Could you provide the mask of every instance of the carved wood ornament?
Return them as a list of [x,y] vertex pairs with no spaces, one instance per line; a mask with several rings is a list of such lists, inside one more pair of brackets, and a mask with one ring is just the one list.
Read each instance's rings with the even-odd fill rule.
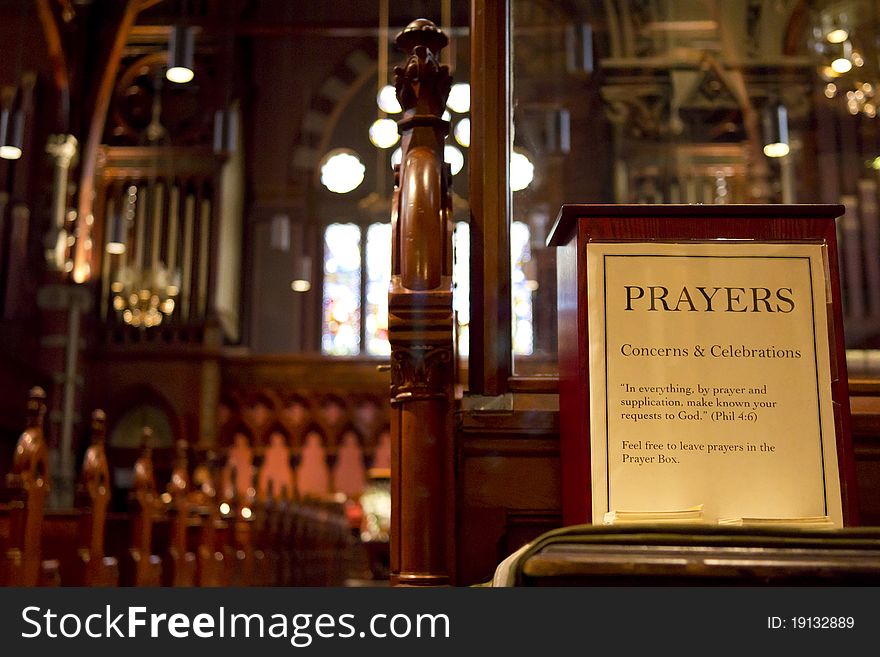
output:
[[44,437],[44,419],[46,411],[46,394],[42,388],[36,387],[30,390],[27,406],[27,427],[18,439],[13,459],[12,471],[7,475],[7,487],[10,493],[10,543],[3,562],[6,582],[11,586],[35,586],[39,583],[41,564],[41,528],[49,485],[48,468],[48,452]]
[[392,277],[389,301],[389,337],[391,345],[392,461],[392,535],[391,558],[392,583],[403,585],[446,585],[452,582],[454,518],[452,428],[453,358],[451,172],[443,157],[444,143],[450,124],[441,118],[452,82],[448,67],[440,64],[439,53],[449,40],[432,22],[419,18],[397,35],[396,44],[409,55],[405,65],[394,69],[397,97],[405,113],[398,124],[402,139],[402,155],[392,206]]

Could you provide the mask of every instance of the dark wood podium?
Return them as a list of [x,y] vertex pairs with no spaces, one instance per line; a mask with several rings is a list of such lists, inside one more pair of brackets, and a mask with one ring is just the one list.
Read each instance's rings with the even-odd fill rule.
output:
[[836,446],[843,525],[858,525],[843,329],[840,304],[835,219],[844,213],[842,205],[567,205],[561,210],[547,241],[548,245],[557,247],[560,400],[560,430],[563,496],[563,520],[566,525],[595,522],[591,488],[590,307],[587,255],[588,245],[602,243],[629,245],[753,243],[784,246],[788,244],[823,245],[828,289],[832,291],[826,305],[828,352],[833,419],[832,445]]

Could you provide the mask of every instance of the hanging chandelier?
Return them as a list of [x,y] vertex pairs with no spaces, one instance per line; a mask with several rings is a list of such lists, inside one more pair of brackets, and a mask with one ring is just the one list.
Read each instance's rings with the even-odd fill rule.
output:
[[113,306],[124,323],[139,328],[150,328],[160,325],[163,319],[172,315],[175,308],[175,300],[179,292],[179,273],[166,267],[161,262],[148,269],[141,270],[130,267],[123,267],[110,287],[114,294]]
[[880,83],[880,53],[877,48],[877,43],[870,36],[875,32],[879,19],[869,3],[848,3],[830,3],[829,7],[820,13],[813,28],[812,46],[819,60],[819,74],[824,83],[824,95],[829,99],[844,98],[848,113],[874,118],[878,115],[878,104],[880,100],[877,90]]

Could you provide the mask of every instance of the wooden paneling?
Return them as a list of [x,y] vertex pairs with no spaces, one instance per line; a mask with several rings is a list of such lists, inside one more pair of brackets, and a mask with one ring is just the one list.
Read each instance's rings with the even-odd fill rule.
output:
[[[461,411],[456,434],[459,499],[457,535],[459,557],[457,585],[467,585],[488,581],[501,560],[533,538],[548,530],[562,526],[562,491],[558,411],[550,410],[500,412]],[[851,381],[850,386],[853,444],[856,465],[857,501],[862,526],[880,526],[880,385],[866,381]],[[558,382],[550,376],[540,382],[540,388],[549,402],[540,405],[552,407]],[[514,408],[522,398],[538,397],[537,392],[515,396]],[[520,389],[532,390],[531,383]]]

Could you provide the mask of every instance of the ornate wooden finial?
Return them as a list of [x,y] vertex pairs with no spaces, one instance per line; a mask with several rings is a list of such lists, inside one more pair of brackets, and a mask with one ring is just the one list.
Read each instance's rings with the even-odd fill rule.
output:
[[99,498],[106,498],[109,494],[109,468],[104,447],[106,432],[106,415],[102,409],[94,409],[91,418],[91,428],[90,445],[84,457],[81,475],[81,504],[95,504]]
[[145,425],[142,430],[141,446],[144,451],[148,450],[151,452],[153,448],[154,444],[154,433],[151,427]]
[[37,586],[41,565],[41,532],[46,496],[49,488],[48,465],[48,452],[43,436],[43,420],[46,408],[45,402],[46,394],[40,387],[31,388],[27,405],[27,426],[20,436],[16,445],[12,467],[6,478],[7,489],[10,500],[9,511],[9,531],[6,553],[0,556],[0,571],[5,571],[7,584],[15,586]]
[[30,389],[28,397],[27,408],[26,424],[28,428],[34,427],[38,427],[42,428],[46,410],[46,394],[42,387],[36,386]]
[[189,447],[188,443],[185,439],[181,439],[176,442],[176,452],[175,467],[188,468],[188,451]]
[[156,487],[153,463],[152,459],[153,441],[153,430],[149,427],[143,427],[141,443],[141,453],[135,463],[134,470],[134,491],[136,495],[141,493],[152,498],[156,493]]
[[20,436],[17,443],[13,459],[13,466],[10,475],[17,483],[13,484],[10,478],[9,486],[21,485],[26,487],[34,483],[48,487],[48,455],[43,433],[43,428],[46,409],[46,393],[41,387],[37,386],[30,389],[27,403],[26,418],[26,429]]
[[432,21],[422,18],[414,20],[398,33],[395,39],[395,43],[405,52],[410,51],[418,45],[423,45],[429,48],[435,55],[448,44],[448,38]]
[[95,409],[92,414],[91,419],[91,444],[93,445],[104,444],[106,436],[106,415],[104,411],[100,409]]
[[[409,56],[404,66],[394,68],[397,97],[404,111],[404,119],[399,122],[401,131],[406,129],[414,116],[421,116],[422,123],[428,116],[440,119],[451,87],[452,81],[448,66],[440,64],[439,53],[448,44],[448,37],[430,21],[425,19],[418,19],[412,22],[397,35],[395,43]],[[448,127],[448,122],[444,121],[436,127]]]
[[184,498],[188,491],[190,484],[189,474],[188,469],[189,465],[188,458],[188,441],[181,439],[176,442],[176,453],[174,465],[171,478],[168,485],[168,491],[171,495],[173,499],[178,501]]

